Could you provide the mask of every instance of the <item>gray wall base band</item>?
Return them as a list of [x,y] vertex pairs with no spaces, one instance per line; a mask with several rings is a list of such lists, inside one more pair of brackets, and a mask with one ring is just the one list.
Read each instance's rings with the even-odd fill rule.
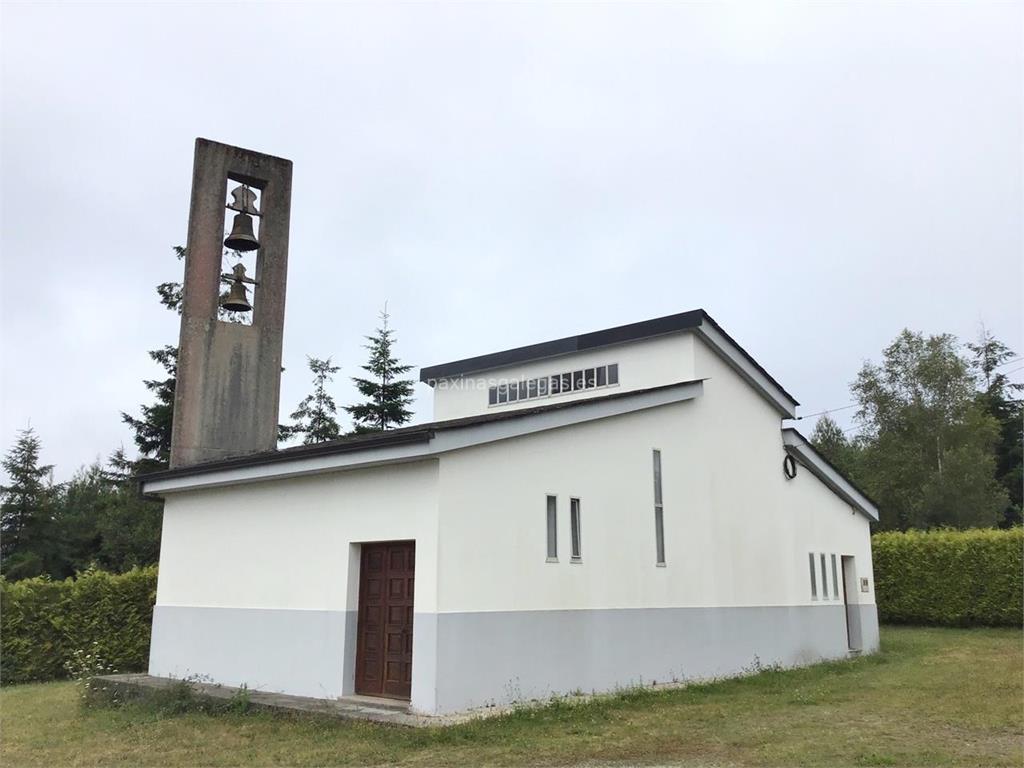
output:
[[215,683],[312,697],[331,698],[341,695],[343,675],[349,671],[345,666],[347,627],[351,627],[351,642],[355,636],[355,611],[349,621],[344,611],[168,606],[157,605],[154,610],[149,672],[153,676],[183,678],[195,675],[209,676]]
[[[629,609],[416,614],[414,630],[413,689],[421,704],[439,713],[574,692],[606,691],[633,685],[733,675],[768,665],[796,666],[848,656],[845,609],[839,604],[775,607]],[[355,611],[330,611],[157,606],[154,612],[149,674],[165,677],[207,676],[217,683],[324,698],[353,693],[356,617]],[[875,605],[850,605],[851,627],[865,653],[878,649],[878,625]]]
[[[761,665],[798,666],[849,655],[844,605],[837,603],[826,605],[776,607],[680,608],[502,612],[438,614],[437,708],[442,712],[574,692],[606,691],[634,685],[735,675]],[[874,605],[853,606],[860,619],[861,647],[866,653],[878,649],[878,626]]]

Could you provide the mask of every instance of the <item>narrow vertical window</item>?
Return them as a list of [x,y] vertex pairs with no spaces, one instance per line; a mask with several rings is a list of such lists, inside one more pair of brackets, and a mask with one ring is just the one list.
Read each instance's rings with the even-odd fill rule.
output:
[[831,557],[832,579],[833,583],[833,595],[834,599],[839,599],[840,595],[838,586],[837,558],[836,554],[832,554]]
[[577,561],[581,561],[581,531],[580,508],[580,500],[572,497],[571,502],[570,518],[571,528],[571,559]]
[[823,553],[820,554],[821,578],[822,584],[822,598],[827,600],[829,596],[828,591],[828,577],[826,565],[826,555]]
[[557,562],[557,500],[555,495],[548,495],[546,498],[546,519],[547,541],[547,562]]
[[619,379],[618,372],[618,364],[612,364],[607,366],[607,380],[609,385],[613,385],[618,383]]
[[810,573],[811,595],[813,600],[818,600],[816,577],[816,567],[814,552],[809,553],[809,567]]
[[489,405],[493,405],[497,404],[497,387],[491,387],[489,390],[489,397],[488,401]]
[[662,476],[661,457],[661,451],[654,448],[653,453],[654,504],[656,545],[656,565],[665,565],[665,553],[663,519]]

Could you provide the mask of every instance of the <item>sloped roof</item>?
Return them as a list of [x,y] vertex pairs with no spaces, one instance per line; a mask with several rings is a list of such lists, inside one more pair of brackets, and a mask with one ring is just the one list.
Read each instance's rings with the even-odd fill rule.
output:
[[793,418],[798,401],[790,394],[702,308],[676,314],[554,340],[425,367],[420,370],[420,380],[433,386],[437,381],[589,350],[676,333],[691,331],[699,333],[713,348],[784,415]]
[[862,491],[819,452],[815,448],[807,438],[795,428],[787,427],[782,430],[783,443],[787,451],[828,487],[848,503],[873,521],[879,521],[878,505]]
[[[698,379],[636,390],[615,392],[610,394],[531,407],[433,422],[379,432],[346,436],[333,441],[262,452],[148,473],[137,478],[141,488],[158,483],[209,474],[361,452],[420,445],[424,448],[423,455],[433,449],[429,445],[438,435],[507,422],[518,422],[552,416],[562,412],[589,411],[593,414],[570,415],[564,422],[568,423],[691,398],[700,394],[703,381]],[[561,425],[547,418],[547,424],[555,427]],[[621,407],[611,408],[621,401]]]

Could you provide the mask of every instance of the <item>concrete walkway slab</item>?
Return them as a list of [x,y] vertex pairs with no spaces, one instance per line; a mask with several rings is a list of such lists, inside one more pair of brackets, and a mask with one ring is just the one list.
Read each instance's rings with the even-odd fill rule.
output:
[[209,683],[157,677],[141,673],[108,675],[97,678],[112,687],[133,694],[167,690],[176,685],[188,684],[195,695],[218,700],[229,700],[245,697],[252,708],[297,714],[307,714],[373,722],[389,725],[409,727],[435,727],[451,725],[470,720],[485,714],[480,712],[441,716],[427,716],[411,712],[408,703],[400,700],[362,696],[353,696],[334,699],[323,699],[254,690]]

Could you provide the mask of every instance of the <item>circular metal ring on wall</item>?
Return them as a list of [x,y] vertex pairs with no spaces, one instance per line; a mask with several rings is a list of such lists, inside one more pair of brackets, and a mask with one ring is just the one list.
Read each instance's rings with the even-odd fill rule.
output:
[[783,468],[785,476],[789,479],[794,479],[797,474],[797,465],[793,455],[786,455],[783,462]]

